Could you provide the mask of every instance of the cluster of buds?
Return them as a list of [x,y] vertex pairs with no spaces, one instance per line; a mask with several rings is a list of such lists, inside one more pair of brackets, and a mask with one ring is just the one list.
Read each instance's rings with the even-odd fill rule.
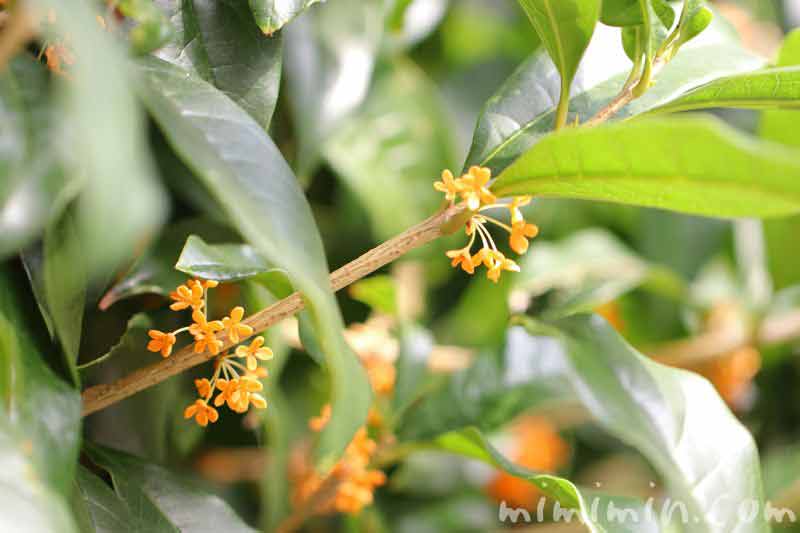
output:
[[169,357],[180,333],[187,332],[194,338],[194,353],[208,353],[214,357],[214,373],[210,379],[205,378],[194,380],[199,398],[184,410],[185,419],[194,418],[199,425],[204,426],[217,420],[219,415],[215,407],[226,405],[237,413],[245,413],[251,405],[259,409],[266,407],[266,400],[258,393],[264,388],[260,380],[268,375],[266,369],[259,366],[259,362],[271,359],[274,353],[264,345],[264,338],[260,336],[254,338],[249,345],[238,345],[232,354],[222,350],[224,344],[219,335],[224,334],[234,345],[254,334],[252,327],[241,322],[245,312],[242,306],[234,307],[227,316],[220,320],[208,320],[206,314],[208,310],[208,289],[216,287],[218,282],[210,280],[190,280],[169,295],[173,302],[169,307],[174,311],[191,310],[193,323],[168,333],[153,329],[148,332],[150,339],[146,349],[153,352],[159,352],[164,358]]
[[[483,264],[487,269],[487,277],[494,282],[498,281],[502,271],[519,271],[518,265],[499,251],[486,225],[490,223],[509,233],[509,244],[512,250],[518,254],[524,254],[529,246],[528,240],[538,235],[538,227],[526,222],[519,208],[531,202],[531,196],[515,196],[510,203],[498,203],[496,197],[486,188],[491,178],[491,170],[485,167],[471,166],[466,174],[456,179],[449,170],[444,170],[440,181],[434,182],[434,189],[445,193],[445,199],[453,205],[458,197],[465,202],[468,209],[473,213],[465,227],[466,234],[471,239],[465,247],[445,252],[454,267],[460,266],[466,273],[473,274],[476,268]],[[510,225],[485,214],[488,210],[500,208],[510,210]],[[482,245],[476,254],[470,253],[478,236]]]
[[[323,503],[318,512],[322,514],[335,512],[357,514],[366,506],[372,504],[374,489],[386,483],[387,477],[382,471],[368,468],[377,447],[376,442],[369,437],[366,428],[361,427],[347,447],[343,456],[333,468],[330,474],[336,481],[336,489],[332,497]],[[308,498],[319,490],[325,479],[311,468],[306,470],[298,481],[294,497],[295,505],[302,505]],[[315,432],[321,431],[329,421],[331,414],[331,405],[324,405],[320,416],[310,419],[309,426]]]

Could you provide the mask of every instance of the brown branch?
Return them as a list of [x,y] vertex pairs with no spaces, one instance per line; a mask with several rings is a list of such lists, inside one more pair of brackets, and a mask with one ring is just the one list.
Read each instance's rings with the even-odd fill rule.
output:
[[[425,244],[447,233],[448,226],[464,209],[462,205],[450,206],[397,236],[383,243],[332,273],[330,277],[331,287],[336,291],[364,277],[408,252]],[[194,353],[191,345],[178,351],[171,356],[158,362],[137,370],[109,384],[101,384],[87,388],[82,394],[84,416],[100,410],[161,382],[170,377],[209,360],[215,357],[205,353]],[[253,327],[256,333],[262,331],[303,309],[304,303],[299,293],[294,293],[288,297],[247,318],[244,322]],[[224,349],[228,348],[233,344],[223,337]]]
[[[618,95],[610,102],[587,121],[581,125],[589,127],[598,125],[608,120],[637,97],[634,92],[639,80],[625,84]],[[667,62],[664,58],[659,58],[653,64],[652,71],[653,80]]]

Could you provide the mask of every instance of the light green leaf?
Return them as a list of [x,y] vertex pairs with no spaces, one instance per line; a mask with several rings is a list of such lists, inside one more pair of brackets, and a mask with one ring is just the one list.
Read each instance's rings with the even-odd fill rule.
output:
[[[695,374],[656,363],[638,353],[598,316],[578,315],[548,325],[522,319],[525,328],[511,329],[506,356],[529,370],[525,378],[553,381],[559,373],[566,382],[564,393],[570,394],[587,409],[598,424],[625,443],[640,451],[662,476],[672,497],[686,506],[689,516],[698,518],[683,524],[687,531],[731,533],[740,532],[770,531],[762,514],[750,523],[741,520],[736,512],[741,502],[753,502],[763,509],[763,494],[757,449],[750,434],[729,411],[710,383]],[[534,361],[547,358],[546,365]]]
[[800,162],[794,153],[778,145],[750,138],[715,120],[704,118],[649,119],[585,129],[571,129],[543,139],[504,171],[491,187],[498,196],[531,195],[588,199],[668,209],[688,213],[725,217],[749,216],[760,217],[784,215],[800,211]]
[[209,245],[199,237],[195,235],[190,235],[175,266],[176,269],[194,277],[225,282],[244,279],[274,270],[263,257],[251,245],[231,244],[223,244]]
[[[558,78],[553,64],[543,52],[537,52],[522,64],[487,103],[478,121],[469,155],[465,166],[476,165],[488,166],[496,175],[552,130],[558,89]],[[673,99],[691,89],[722,76],[751,71],[763,65],[763,60],[743,49],[740,45],[728,42],[713,42],[713,33],[700,39],[674,58],[659,74],[657,83],[641,97],[626,106],[615,115],[614,120],[629,118]],[[587,120],[611,101],[619,92],[628,76],[628,61],[617,48],[617,37],[611,29],[599,26],[573,83],[568,121]]]
[[585,51],[589,44],[600,14],[602,0],[517,0],[525,12],[553,62],[557,68],[560,76],[560,88],[555,127],[559,128],[565,125],[569,106],[569,90]]
[[[535,484],[544,494],[552,498],[565,508],[577,510],[576,520],[580,520],[590,532],[597,533],[613,532],[618,533],[634,533],[657,532],[661,530],[654,514],[647,514],[644,503],[633,498],[613,497],[581,489],[567,479],[548,474],[537,473],[517,465],[505,458],[477,428],[469,427],[462,430],[448,433],[436,438],[434,444],[436,448],[481,461]],[[610,509],[625,509],[635,514],[639,520],[618,521],[615,514]],[[528,509],[532,517],[534,509]]]
[[601,4],[600,0],[518,0],[528,17],[563,79],[561,88],[568,88],[577,72],[580,61],[592,37],[600,12]]
[[317,452],[320,469],[331,468],[356,431],[365,422],[370,400],[370,390],[364,371],[342,338],[343,323],[331,291],[324,250],[309,206],[293,174],[272,141],[252,119],[219,91],[191,74],[155,58],[141,62],[141,95],[150,111],[179,155],[197,172],[197,176],[221,205],[234,226],[263,256],[277,267],[289,272],[292,283],[304,296],[315,331],[326,356],[332,383],[331,387],[333,415],[322,434]]
[[261,32],[244,2],[240,0],[158,0],[159,5],[176,29],[175,36],[167,45],[158,51],[157,56],[196,74],[222,91],[244,109],[267,131],[277,102],[281,75],[282,59],[282,40],[280,36],[268,37]]
[[761,109],[773,107],[782,107],[789,108],[800,107],[800,67],[778,67],[718,79],[687,92],[676,99],[655,108],[649,113],[668,113],[720,107],[727,107],[753,109]]
[[137,54],[147,54],[163,45],[172,35],[173,29],[163,12],[158,9],[153,0],[119,0],[115,7],[119,13],[136,24],[128,32],[128,36],[133,52]]
[[71,491],[80,438],[80,395],[56,376],[44,362],[42,349],[32,336],[27,318],[20,313],[24,307],[19,292],[25,283],[13,277],[6,266],[0,269],[0,445],[4,468],[0,477],[1,504],[0,523],[13,526],[0,528],[11,531],[18,524],[31,524],[31,531],[74,531],[71,519],[65,510],[66,501]]
[[146,150],[145,123],[132,91],[127,55],[111,33],[103,31],[96,21],[95,3],[84,0],[72,2],[67,10],[58,0],[38,0],[33,4],[44,12],[51,8],[57,15],[53,29],[45,38],[60,38],[68,36],[71,51],[78,60],[70,68],[70,78],[56,78],[64,109],[57,151],[83,187],[77,201],[76,224],[91,279],[106,279],[109,273],[131,257],[133,251],[155,233],[165,218],[167,207],[166,195],[154,175],[152,162]]
[[339,176],[363,204],[372,222],[371,229],[378,240],[388,239],[427,217],[439,207],[440,197],[430,193],[432,180],[440,174],[443,168],[452,167],[455,158],[449,118],[436,87],[416,65],[406,60],[397,59],[377,69],[374,82],[366,101],[347,119],[342,122],[323,147],[323,153]]
[[[800,282],[800,255],[793,253],[795,240],[800,230],[800,216],[766,221],[764,225],[765,242],[767,251],[767,261],[772,280],[776,288],[780,289]],[[759,128],[759,135],[763,138],[800,149],[800,134],[797,127],[800,122],[800,111],[785,109],[775,109],[762,112]],[[800,30],[795,30],[786,36],[778,57],[777,67],[800,67]]]
[[270,35],[281,28],[311,6],[322,0],[247,0],[256,22],[263,33]]
[[205,491],[196,483],[182,478],[163,468],[122,452],[88,444],[85,451],[94,463],[109,473],[117,497],[130,508],[146,531],[155,533],[168,532],[217,533],[221,531],[236,533],[250,533],[254,532],[221,498]]

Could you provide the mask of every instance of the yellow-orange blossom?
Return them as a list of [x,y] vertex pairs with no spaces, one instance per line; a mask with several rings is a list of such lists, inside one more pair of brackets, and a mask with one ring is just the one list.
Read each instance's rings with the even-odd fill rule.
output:
[[[519,271],[519,266],[499,251],[486,226],[489,222],[509,233],[509,245],[515,253],[524,254],[529,246],[528,239],[533,238],[538,234],[538,227],[526,222],[519,208],[531,202],[531,196],[515,196],[510,203],[497,203],[496,197],[486,188],[491,178],[491,170],[485,167],[471,166],[467,173],[456,179],[449,170],[444,170],[440,181],[434,182],[434,188],[439,191],[445,193],[445,199],[453,204],[459,196],[473,214],[466,223],[465,230],[470,239],[465,247],[445,252],[454,267],[460,267],[469,274],[473,274],[476,268],[483,265],[487,268],[487,277],[494,282],[498,282],[502,271]],[[494,208],[509,209],[511,225],[482,213]],[[482,245],[477,253],[473,255],[471,249],[478,236]]]

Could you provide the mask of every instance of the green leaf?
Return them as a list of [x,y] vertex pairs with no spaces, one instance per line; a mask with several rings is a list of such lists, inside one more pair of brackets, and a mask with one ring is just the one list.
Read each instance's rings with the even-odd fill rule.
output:
[[[61,344],[66,360],[66,365],[75,384],[79,383],[77,369],[88,280],[82,246],[78,239],[74,219],[71,213],[65,213],[58,221],[48,227],[44,238],[40,268],[41,272],[32,274],[32,285],[42,284],[40,288],[33,287],[40,307],[45,314],[45,320],[50,323]],[[31,276],[31,269],[26,261],[26,268]]]
[[111,488],[100,478],[84,467],[79,465],[76,475],[75,492],[73,496],[73,509],[78,519],[81,533],[113,533],[123,531],[140,531],[148,525],[146,521],[140,520],[139,516],[133,514],[127,504],[115,494]]
[[[574,509],[578,513],[575,519],[581,521],[589,531],[600,533],[611,531],[618,533],[632,533],[657,532],[661,530],[654,514],[647,514],[644,502],[632,498],[612,497],[589,491],[583,491],[567,479],[548,474],[537,473],[517,465],[505,458],[477,428],[470,427],[442,435],[435,440],[435,446],[439,449],[481,461],[535,484],[543,493],[551,497],[566,509]],[[640,520],[617,521],[612,509],[626,509],[634,513]],[[534,509],[528,509],[532,517]],[[513,519],[508,516],[504,521]]]
[[223,531],[235,533],[254,532],[222,499],[203,490],[198,484],[182,478],[163,468],[122,452],[87,444],[85,451],[94,463],[109,473],[117,497],[129,507],[147,532],[175,532],[190,531],[194,533],[209,533]]
[[778,67],[718,79],[687,92],[679,97],[653,109],[649,113],[669,113],[701,109],[725,107],[753,109],[761,109],[773,107],[795,108],[800,106],[800,67]]
[[[656,363],[638,353],[598,316],[578,315],[548,325],[522,319],[528,332],[521,328],[511,329],[507,355],[529,370],[528,379],[555,380],[554,372],[566,381],[565,393],[570,394],[587,409],[598,424],[611,434],[639,451],[662,476],[672,497],[686,505],[690,516],[698,518],[697,522],[683,523],[688,531],[717,532],[748,531],[769,531],[768,525],[760,515],[753,524],[741,522],[736,512],[741,501],[754,502],[763,508],[763,495],[757,449],[750,434],[729,411],[710,383],[695,374]],[[534,360],[545,357],[548,365],[536,366]],[[719,497],[720,493],[727,495],[724,502]]]
[[176,269],[194,277],[225,282],[241,280],[277,269],[271,267],[261,254],[249,245],[231,244],[223,244],[209,245],[199,237],[195,235],[190,235],[175,266]]
[[158,0],[161,8],[176,29],[176,34],[169,44],[158,51],[157,56],[196,74],[222,91],[244,109],[267,131],[276,105],[280,83],[282,63],[282,40],[279,36],[271,37],[263,35],[244,2],[240,0]]
[[197,234],[206,241],[215,243],[235,240],[239,238],[233,230],[206,218],[197,217],[179,220],[165,229],[157,241],[141,256],[137,262],[124,277],[113,285],[98,303],[101,310],[105,310],[119,300],[143,294],[157,294],[165,297],[179,285],[186,281],[186,275],[175,269],[175,264],[188,237],[193,233]]
[[[544,52],[537,52],[522,64],[487,103],[478,121],[465,167],[472,165],[488,166],[496,175],[552,130],[558,86],[555,68]],[[675,98],[688,90],[722,76],[750,71],[761,66],[764,61],[743,49],[740,45],[726,42],[712,43],[710,34],[689,46],[683,53],[679,54],[660,72],[656,84],[642,96],[626,106],[615,115],[614,120],[621,120],[641,113]],[[610,102],[619,92],[628,76],[628,63],[621,52],[611,52],[609,40],[616,40],[612,30],[600,26],[573,83],[568,121],[587,120]]]
[[649,119],[585,129],[572,129],[544,138],[504,171],[493,184],[492,190],[500,196],[532,194],[536,195],[588,199],[668,209],[681,212],[724,217],[748,216],[759,217],[784,215],[800,211],[800,163],[794,153],[774,144],[750,138],[717,121],[706,118]]
[[287,1],[277,0],[248,0],[249,5],[257,24],[265,34],[270,35],[281,28],[308,8],[322,0],[291,0]]
[[318,163],[324,142],[335,132],[342,121],[359,108],[367,95],[383,33],[384,2],[380,0],[338,0],[320,4],[286,28],[285,35],[287,39],[285,69],[287,94],[297,132],[298,143],[295,169],[302,182],[306,183]]
[[172,36],[173,29],[163,12],[156,7],[155,0],[120,0],[115,7],[122,15],[135,23],[128,33],[128,37],[131,42],[131,46],[135,54],[147,54],[160,47]]
[[365,102],[333,132],[323,147],[324,155],[345,184],[350,187],[366,209],[372,223],[371,228],[378,240],[388,239],[427,217],[439,207],[440,198],[430,193],[432,179],[454,163],[453,142],[448,116],[436,87],[416,65],[406,60],[397,59],[377,69],[373,85]]
[[450,375],[440,375],[438,380],[427,385],[427,393],[407,409],[397,427],[401,440],[427,441],[447,432],[473,426],[485,432],[496,430],[524,411],[560,401],[563,397],[557,382],[550,383],[543,379],[529,380],[516,375],[520,370],[519,366],[509,366],[509,361],[503,360],[496,354],[486,351],[477,355],[473,364],[468,368]]
[[0,149],[0,260],[21,250],[37,238],[51,220],[57,217],[67,198],[74,194],[75,182],[67,177],[58,164],[52,149],[56,132],[54,125],[53,106],[49,93],[47,72],[44,66],[31,57],[22,55],[14,58],[0,75],[0,141],[4,148]]
[[[625,27],[642,25],[644,21],[642,10],[639,0],[603,0],[600,21],[607,25],[614,26]],[[664,26],[669,27],[674,23],[674,13],[667,3],[662,0],[653,0],[653,7],[655,12]]]
[[521,263],[521,273],[514,278],[515,302],[523,295],[527,298],[539,296],[551,290],[556,291],[555,300],[550,302],[545,312],[547,316],[552,317],[590,311],[601,304],[611,301],[636,287],[643,286],[676,298],[685,297],[687,290],[682,279],[669,270],[649,263],[629,249],[612,234],[601,229],[586,229],[556,243],[537,240],[535,252],[526,256]]
[[374,311],[394,316],[397,314],[397,301],[396,286],[394,280],[391,276],[379,274],[364,278],[352,284],[348,289],[348,293],[352,298],[365,304],[372,308]]
[[556,128],[563,127],[566,123],[569,104],[569,90],[583,56],[589,44],[598,21],[602,4],[601,0],[517,0],[525,12],[553,62],[557,68],[560,76],[560,84],[559,101],[556,118]]
[[[68,10],[58,0],[37,0],[34,5],[45,13],[49,8],[58,13],[52,32],[43,37],[56,39],[68,36],[71,50],[78,60],[70,68],[70,80],[58,78],[57,83],[64,107],[62,130],[57,148],[66,165],[83,187],[77,201],[76,224],[91,279],[106,279],[109,273],[131,257],[132,252],[156,232],[166,215],[167,198],[159,182],[155,179],[152,162],[146,150],[144,120],[133,94],[127,55],[111,33],[102,30],[95,20],[94,3],[83,0],[71,4]],[[72,135],[73,131],[81,131],[82,135]]]
[[141,62],[141,95],[150,111],[179,155],[197,172],[197,176],[221,205],[231,222],[254,248],[277,267],[289,272],[292,283],[304,296],[316,333],[326,357],[330,374],[333,415],[322,434],[317,452],[320,468],[324,470],[333,466],[355,432],[365,421],[370,401],[370,389],[365,373],[342,337],[343,323],[331,291],[324,250],[309,206],[293,174],[272,141],[251,118],[220,92],[196,77],[174,66],[154,58]]
[[25,285],[15,279],[6,266],[0,269],[0,447],[5,467],[0,477],[1,506],[0,525],[7,519],[11,523],[25,515],[25,524],[30,520],[43,526],[42,530],[73,531],[72,521],[65,511],[65,502],[71,491],[73,474],[77,460],[80,437],[80,398],[78,392],[59,379],[44,362],[43,353],[33,337],[29,326],[30,321],[21,311],[25,308],[18,290]]
[[569,87],[578,69],[578,66],[591,39],[600,13],[601,4],[600,0],[518,0],[562,77],[562,87]]
[[[800,282],[800,256],[792,252],[796,236],[800,230],[800,217],[795,217],[765,221],[764,228],[768,267],[775,287],[779,289]],[[763,138],[800,149],[800,134],[798,134],[797,126],[800,119],[800,111],[784,109],[763,111],[759,126],[759,135]],[[777,67],[800,67],[800,30],[795,30],[787,35],[779,53]]]

